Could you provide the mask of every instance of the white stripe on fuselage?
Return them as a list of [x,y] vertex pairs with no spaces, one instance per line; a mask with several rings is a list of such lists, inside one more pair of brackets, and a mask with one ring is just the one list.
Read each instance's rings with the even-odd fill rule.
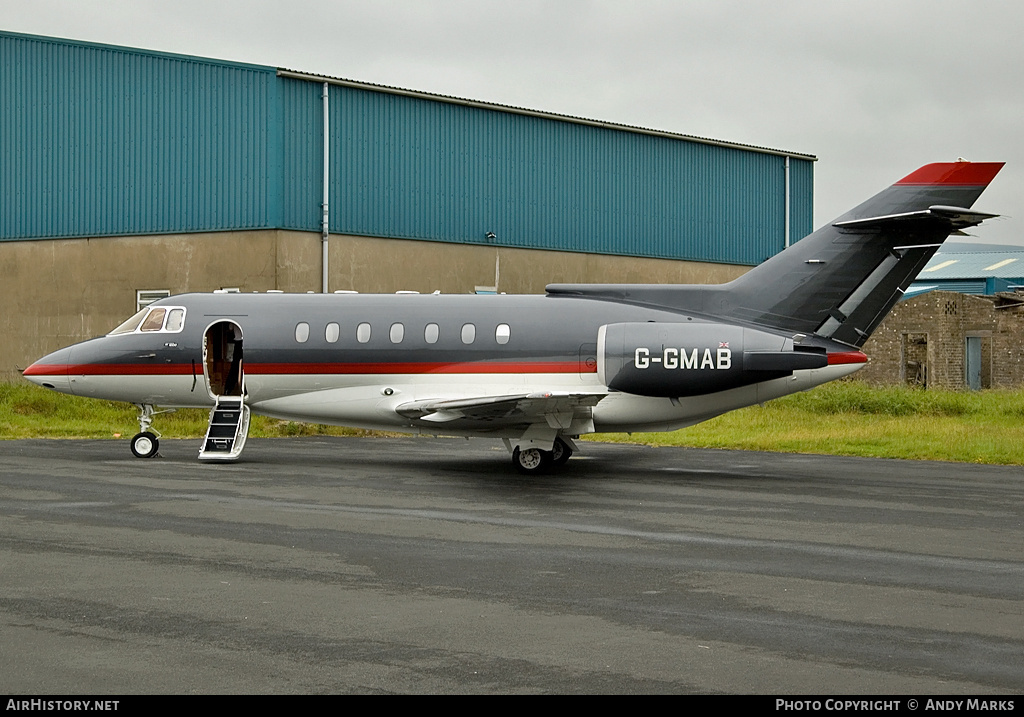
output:
[[[467,427],[464,421],[456,427],[403,417],[394,410],[409,401],[466,399],[539,392],[602,392],[606,390],[594,374],[257,374],[246,376],[247,402],[254,412],[283,419],[403,432],[457,435],[502,435],[500,422],[479,422],[479,427]],[[804,390],[851,374],[864,365],[858,362],[799,371],[790,376],[706,395],[674,399],[645,397],[622,393],[611,393],[593,408],[595,432],[646,431],[665,431],[693,425],[726,412]],[[193,386],[192,376],[92,375],[73,377],[71,388],[76,395],[136,403],[145,402],[165,407],[208,407],[213,404],[201,375]],[[42,382],[47,377],[33,377],[33,382]]]

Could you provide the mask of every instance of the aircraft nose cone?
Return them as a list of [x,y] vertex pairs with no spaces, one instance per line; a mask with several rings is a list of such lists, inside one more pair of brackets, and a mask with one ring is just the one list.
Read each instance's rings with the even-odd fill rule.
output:
[[69,394],[73,393],[69,377],[69,370],[72,365],[72,347],[67,347],[50,354],[40,359],[24,370],[23,376],[28,380],[38,385],[60,392]]

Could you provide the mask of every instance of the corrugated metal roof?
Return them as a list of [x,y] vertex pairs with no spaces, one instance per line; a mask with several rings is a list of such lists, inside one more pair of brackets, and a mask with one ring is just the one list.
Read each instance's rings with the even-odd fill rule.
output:
[[968,279],[994,277],[1003,278],[1015,278],[1024,277],[1024,251],[984,252],[938,252],[918,276],[916,282],[921,283],[951,279]]
[[903,298],[908,298],[911,296],[925,293],[930,290],[939,290],[956,292],[965,294],[982,295],[990,293],[987,283],[984,279],[948,279],[934,282],[929,284],[927,288],[912,284]]
[[[755,265],[784,248],[784,156],[553,120],[547,117],[459,106],[430,99],[330,85],[331,160],[330,230],[335,233],[681,259]],[[322,112],[319,83],[282,77],[286,174],[283,227],[309,231],[320,217],[320,204],[309,200],[320,192]],[[791,157],[791,242],[810,232],[813,163]]]
[[502,104],[469,99],[353,80],[282,68],[277,68],[278,76],[331,84],[370,91],[381,92],[484,109],[538,117],[586,125],[720,146],[795,158],[811,161],[817,161],[817,157],[809,154],[721,140],[592,119]]
[[181,61],[190,61],[205,64],[215,64],[244,69],[264,71],[268,70],[273,71],[277,69],[271,66],[176,53],[172,53],[154,50],[72,39],[38,35],[0,30],[0,37],[5,37],[42,43],[63,46],[79,47],[120,53]]

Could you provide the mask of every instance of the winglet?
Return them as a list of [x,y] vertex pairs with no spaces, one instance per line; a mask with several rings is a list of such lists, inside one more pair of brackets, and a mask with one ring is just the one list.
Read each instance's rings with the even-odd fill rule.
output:
[[901,185],[933,186],[937,185],[981,187],[987,186],[1004,165],[1004,162],[973,162],[960,161],[947,163],[934,163],[923,166],[895,183]]

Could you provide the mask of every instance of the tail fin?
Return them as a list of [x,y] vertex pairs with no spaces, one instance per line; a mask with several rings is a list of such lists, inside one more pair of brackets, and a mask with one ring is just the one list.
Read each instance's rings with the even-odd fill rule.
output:
[[720,305],[727,317],[796,332],[813,333],[860,347],[901,296],[940,245],[952,233],[997,215],[972,212],[970,208],[1004,164],[959,162],[928,164],[729,284],[718,287],[727,298]]

